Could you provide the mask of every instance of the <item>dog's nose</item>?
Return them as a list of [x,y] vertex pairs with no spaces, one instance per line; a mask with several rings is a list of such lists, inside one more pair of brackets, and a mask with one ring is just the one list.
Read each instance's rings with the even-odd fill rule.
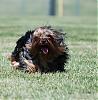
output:
[[47,42],[47,38],[41,38],[40,44],[41,43],[42,44],[46,44]]
[[46,39],[42,39],[42,43],[46,43]]

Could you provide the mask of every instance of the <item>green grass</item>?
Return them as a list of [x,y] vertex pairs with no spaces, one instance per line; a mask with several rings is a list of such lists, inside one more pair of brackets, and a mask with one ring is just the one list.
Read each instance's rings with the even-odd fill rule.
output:
[[[98,77],[97,73],[98,67],[96,63],[97,43],[97,36],[96,21],[96,17],[88,17],[90,18],[84,17],[65,17],[61,18],[53,17],[28,17],[19,16],[15,17],[0,17],[0,99],[3,100],[25,100],[23,99],[30,100],[97,100],[98,98]],[[40,73],[30,74],[19,71],[13,71],[10,65],[10,63],[6,58],[6,54],[10,52],[14,49],[16,40],[26,32],[28,30],[42,25],[51,25],[58,28],[62,28],[62,29],[69,34],[67,34],[66,43],[68,44],[70,57],[69,62],[65,67],[66,71],[67,72],[59,73],[54,73],[43,74],[41,75]]]

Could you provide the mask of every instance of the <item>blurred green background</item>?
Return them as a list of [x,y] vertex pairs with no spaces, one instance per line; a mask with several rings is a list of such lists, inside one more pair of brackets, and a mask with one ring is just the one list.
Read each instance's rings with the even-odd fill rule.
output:
[[[52,0],[0,0],[0,16],[3,15],[12,15],[10,16],[17,15],[34,15],[32,16],[36,15],[43,16],[41,15],[45,16],[49,14],[49,9],[50,5],[49,4],[51,3],[48,3]],[[74,16],[78,14],[76,13],[80,13],[81,16],[96,16],[97,8],[96,10],[97,6],[97,0],[64,0],[64,15],[67,16]],[[60,0],[55,0],[56,2],[56,15],[58,15],[58,1]]]

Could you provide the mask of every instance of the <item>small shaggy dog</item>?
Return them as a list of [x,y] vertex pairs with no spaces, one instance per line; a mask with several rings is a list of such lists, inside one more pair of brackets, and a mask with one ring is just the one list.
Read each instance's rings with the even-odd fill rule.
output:
[[64,35],[63,33],[50,27],[51,26],[45,26],[37,28],[36,29],[32,31],[28,31],[25,35],[26,36],[21,37],[17,42],[17,44],[14,51],[12,52],[11,59],[12,66],[16,69],[24,69],[25,71],[30,73],[33,72],[33,73],[38,71],[39,72],[43,73],[43,72],[47,73],[48,72],[53,72],[60,71],[60,72],[64,71],[64,65],[66,64],[69,57],[68,54],[68,49],[64,42],[64,38],[63,40]]

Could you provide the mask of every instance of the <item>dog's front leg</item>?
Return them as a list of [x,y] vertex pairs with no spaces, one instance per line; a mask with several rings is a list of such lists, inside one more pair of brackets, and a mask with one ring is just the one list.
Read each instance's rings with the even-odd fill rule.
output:
[[26,72],[31,73],[35,73],[37,70],[37,66],[35,65],[31,62],[29,61],[31,60],[26,60],[25,58],[24,62],[26,63],[27,67]]

